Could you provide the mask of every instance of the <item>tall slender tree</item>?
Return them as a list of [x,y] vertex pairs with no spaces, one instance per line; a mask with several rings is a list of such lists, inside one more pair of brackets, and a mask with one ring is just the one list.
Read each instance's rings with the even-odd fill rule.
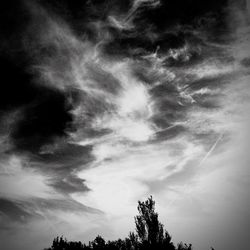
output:
[[158,213],[155,212],[155,202],[152,197],[151,195],[145,202],[138,202],[138,207],[139,215],[135,216],[136,231],[138,235],[140,242],[144,247],[144,248],[153,249],[160,249],[164,247],[164,249],[170,250],[175,249],[174,245],[171,241],[171,237],[166,230],[164,233],[164,228],[162,223],[159,222],[158,217]]

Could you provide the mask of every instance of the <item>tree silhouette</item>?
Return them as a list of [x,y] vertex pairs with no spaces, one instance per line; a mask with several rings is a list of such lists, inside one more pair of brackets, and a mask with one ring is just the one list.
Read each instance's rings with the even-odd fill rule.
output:
[[98,235],[90,245],[93,247],[91,248],[97,250],[101,249],[104,249],[106,245],[106,243],[104,239],[99,235]]
[[57,237],[54,239],[51,247],[43,250],[110,250],[192,250],[192,245],[180,242],[177,247],[173,244],[172,239],[168,232],[164,228],[163,224],[159,222],[158,218],[158,214],[155,210],[155,202],[151,195],[147,200],[142,202],[138,200],[138,209],[139,215],[135,216],[135,220],[136,232],[130,232],[128,236],[124,240],[120,239],[113,241],[106,241],[99,235],[92,241],[87,245],[77,242],[68,241],[62,237]]
[[181,241],[179,244],[178,242],[177,249],[178,250],[192,250],[192,244],[186,245],[188,244],[183,244]]
[[140,241],[145,249],[158,249],[162,247],[164,244],[164,249],[175,249],[173,244],[171,242],[171,237],[166,230],[164,235],[164,229],[163,224],[159,222],[158,217],[158,213],[155,212],[155,202],[151,196],[144,202],[138,202],[138,207],[139,215],[135,217],[136,230]]

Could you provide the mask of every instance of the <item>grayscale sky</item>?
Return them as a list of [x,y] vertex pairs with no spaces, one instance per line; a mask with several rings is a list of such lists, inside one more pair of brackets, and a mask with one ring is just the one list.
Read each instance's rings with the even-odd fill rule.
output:
[[2,81],[0,88],[0,236],[1,250],[40,250],[49,246],[56,235],[63,235],[70,240],[87,242],[99,234],[106,239],[124,238],[134,227],[134,217],[137,213],[137,201],[153,196],[160,219],[172,236],[175,243],[182,241],[193,244],[195,250],[208,250],[211,246],[219,250],[246,250],[249,244],[250,218],[249,170],[250,158],[250,1],[232,0],[211,1],[185,0],[167,1],[160,0],[102,1],[54,1],[8,1],[1,10],[0,27],[0,61]]

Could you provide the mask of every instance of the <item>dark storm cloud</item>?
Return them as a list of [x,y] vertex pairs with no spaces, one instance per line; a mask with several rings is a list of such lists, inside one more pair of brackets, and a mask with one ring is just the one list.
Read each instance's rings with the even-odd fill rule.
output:
[[83,146],[67,143],[60,143],[55,146],[55,145],[44,147],[43,151],[39,153],[41,154],[31,156],[30,161],[30,167],[38,169],[46,174],[50,173],[50,179],[48,184],[53,187],[60,192],[64,194],[68,194],[78,192],[85,192],[89,191],[88,187],[84,184],[84,180],[77,177],[74,173],[79,170],[84,168],[87,164],[93,161],[94,159],[91,153],[93,147],[89,146]]
[[69,112],[71,108],[67,101],[65,95],[56,90],[43,88],[38,91],[36,97],[31,104],[25,107],[21,117],[11,134],[11,137],[14,143],[17,147],[19,149],[34,151],[38,150],[41,146],[45,144],[53,141],[53,137],[59,136],[60,137],[67,136],[65,131],[69,124],[72,120],[72,116]]
[[[45,46],[39,43],[37,35],[30,37],[30,30],[35,28],[36,24],[40,24],[36,28],[42,28],[42,25],[47,25],[47,21],[42,11],[37,21],[34,15],[34,6],[29,2],[26,3],[19,1],[16,6],[11,0],[4,8],[3,14],[1,17],[1,24],[7,21],[11,25],[2,30],[1,34],[4,38],[1,42],[1,57],[0,63],[2,82],[0,88],[0,111],[1,139],[4,138],[7,147],[5,148],[10,156],[16,154],[27,159],[25,166],[22,166],[24,172],[29,169],[32,169],[50,175],[48,185],[64,195],[79,192],[84,192],[89,191],[83,180],[76,176],[76,172],[89,162],[93,161],[93,157],[91,154],[92,146],[82,146],[68,142],[69,138],[69,133],[75,133],[79,126],[88,127],[84,133],[92,137],[99,136],[107,132],[91,130],[87,125],[87,121],[74,119],[73,110],[77,105],[82,104],[88,106],[91,99],[75,88],[59,89],[54,86],[40,81],[37,71],[33,64],[43,58],[47,58],[50,56],[65,55],[67,49]],[[65,200],[49,201],[45,200],[41,203],[46,204],[47,209],[75,210],[90,211],[91,209],[86,210],[84,206],[76,202],[65,196]],[[107,84],[110,80],[115,81],[109,75],[93,69],[92,77],[97,79],[106,78],[106,81],[103,80],[103,88],[107,88],[112,89]],[[20,209],[21,214],[22,204],[11,202],[7,200],[3,203],[3,208],[6,213],[6,207],[9,206],[11,211]],[[57,60],[57,72],[63,72],[68,64],[63,56],[63,59]],[[8,44],[8,38],[16,40],[18,42]],[[8,159],[2,161],[2,165],[7,165]],[[71,51],[68,50],[67,57],[71,57]],[[102,109],[102,103],[98,106]],[[98,110],[97,104],[95,110]],[[116,84],[113,89],[115,90]]]
[[[65,168],[68,168],[76,166],[79,164],[83,164],[87,163],[92,160],[91,151],[92,150],[92,146],[82,146],[62,141],[59,140],[58,144],[53,145],[42,148],[42,149],[35,159],[39,160],[47,164],[51,163],[52,164],[65,166]],[[60,170],[60,166],[59,169],[57,170]]]
[[[208,30],[205,31],[204,27],[201,25],[197,31],[201,33],[195,34],[191,26],[180,26],[173,24],[166,26],[164,30],[160,33],[149,25],[146,24],[142,25],[142,30],[133,29],[128,31],[112,30],[109,32],[116,38],[104,44],[104,50],[108,55],[125,56],[129,56],[133,58],[140,58],[141,56],[153,53],[157,50],[159,55],[163,55],[171,49],[178,49],[182,48],[186,45],[189,46],[189,50],[183,50],[183,53],[176,57],[171,56],[171,54],[167,57],[166,57],[164,62],[165,66],[182,66],[188,63],[196,63],[200,62],[202,58],[200,55],[200,48],[205,45],[203,40],[200,36],[202,32],[204,33],[203,35],[211,34]],[[216,24],[216,18],[214,25]],[[188,60],[185,59],[188,57]]]
[[19,201],[11,200],[4,198],[0,198],[0,217],[4,217],[0,219],[8,219],[12,222],[25,223],[35,217],[39,217],[39,215],[33,211],[32,210],[30,207],[25,206],[25,203]]
[[85,168],[94,160],[94,158],[91,152],[92,150],[92,146],[82,146],[65,142],[59,140],[58,143],[53,144],[49,145],[45,145],[41,150],[39,154],[29,155],[30,159],[29,167],[36,169],[42,172],[47,175],[49,174],[49,178],[48,185],[52,187],[56,190],[63,194],[69,194],[79,192],[86,192],[90,189],[85,185],[84,180],[76,176],[76,172]]
[[250,67],[250,58],[244,58],[243,60],[242,58],[241,64],[246,67]]
[[52,180],[51,185],[53,187],[57,190],[63,193],[69,193],[84,192],[89,191],[89,188],[84,184],[84,180],[76,176],[67,174],[64,178],[60,177],[61,178],[54,178],[56,179]]
[[[4,122],[7,115],[15,112],[19,115],[14,116],[10,129],[10,138],[17,150],[25,150],[37,152],[41,146],[42,146],[53,141],[54,137],[66,136],[65,130],[69,127],[72,120],[72,116],[70,112],[72,108],[69,98],[70,93],[62,93],[64,92],[40,84],[36,81],[33,73],[30,69],[30,62],[27,55],[21,47],[16,47],[13,50],[9,49],[6,56],[4,51],[0,56],[0,65],[2,81],[0,88],[0,123]],[[1,119],[2,115],[4,119]]]
[[[6,198],[0,198],[0,216],[1,220],[6,222],[6,224],[1,226],[2,229],[8,229],[16,225],[12,223],[27,223],[34,219],[47,219],[48,214],[54,211],[70,212],[79,213],[101,213],[97,210],[86,206],[71,199],[48,199],[36,198],[30,199],[26,201],[15,200],[11,200]],[[9,226],[6,225],[8,220]]]
[[45,0],[40,0],[39,3],[67,18],[67,17],[75,20],[76,21],[83,19],[83,20],[100,19],[107,17],[111,13],[117,13],[121,14],[126,13],[133,7],[138,10],[139,18],[149,21],[150,23],[154,23],[163,26],[173,22],[182,21],[184,24],[196,18],[202,16],[208,12],[220,12],[226,5],[228,1],[226,0],[220,0],[218,1],[212,0],[206,3],[202,3],[197,0],[189,0],[184,2],[180,0],[176,1],[171,0],[167,2],[163,1],[146,1],[126,0],[121,2],[116,0],[105,0],[107,1],[94,0],[90,1],[86,0],[78,0],[73,2],[69,0],[58,1],[60,0],[51,1]]
[[6,55],[11,58],[17,54],[24,56],[21,51],[22,45],[22,35],[30,21],[30,17],[28,9],[24,5],[22,0],[12,0],[6,1],[1,3],[0,18],[0,49],[1,55]]
[[14,62],[8,59],[3,56],[1,56],[0,64],[2,81],[1,86],[0,97],[0,108],[1,112],[7,111],[12,109],[12,110],[20,106],[28,103],[32,101],[33,97],[35,91],[31,83],[31,78],[30,74],[26,73],[24,67],[17,62]]
[[140,21],[145,22],[144,20],[154,25],[159,29],[164,29],[168,26],[177,23],[188,24],[196,19],[200,18],[205,14],[209,12],[221,12],[226,5],[228,1],[224,0],[216,1],[214,0],[204,3],[197,0],[192,0],[184,1],[178,0],[176,1],[161,1],[161,5],[157,8],[151,9],[149,8],[142,12],[139,17],[137,21],[140,25]]
[[[90,40],[96,39],[95,28],[94,22],[96,21],[106,29],[111,36],[109,41],[105,42],[103,50],[107,55],[126,56],[137,56],[145,52],[153,52],[157,46],[161,46],[161,50],[178,47],[185,42],[185,39],[189,37],[192,33],[186,34],[182,32],[191,24],[196,23],[197,27],[204,30],[213,32],[217,29],[225,28],[224,17],[227,15],[224,12],[227,0],[215,1],[209,1],[209,3],[202,3],[196,0],[182,1],[137,1],[124,1],[122,2],[112,1],[79,1],[72,3],[68,1],[55,1],[51,2],[45,1],[40,1],[46,5],[48,5],[66,18],[77,31],[87,35]],[[114,18],[119,15],[123,15],[122,23],[130,22],[127,28],[122,28],[113,24],[110,18]],[[186,24],[186,28],[181,27],[182,31],[178,34],[175,30],[172,34],[169,32],[165,35],[166,31],[170,29],[177,30],[180,24]],[[196,51],[192,56],[196,57]],[[209,27],[205,27],[208,23],[210,24]],[[68,10],[64,14],[64,9]],[[152,8],[149,7],[152,3]]]

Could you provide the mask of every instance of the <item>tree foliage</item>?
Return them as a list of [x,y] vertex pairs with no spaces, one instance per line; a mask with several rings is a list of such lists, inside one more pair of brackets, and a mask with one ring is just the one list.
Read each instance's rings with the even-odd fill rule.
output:
[[164,233],[164,228],[162,223],[159,222],[158,217],[158,213],[155,212],[155,202],[151,196],[144,202],[138,202],[138,207],[139,214],[135,218],[136,230],[138,237],[143,249],[162,249],[172,250],[176,249],[171,241],[171,237],[166,230]]

